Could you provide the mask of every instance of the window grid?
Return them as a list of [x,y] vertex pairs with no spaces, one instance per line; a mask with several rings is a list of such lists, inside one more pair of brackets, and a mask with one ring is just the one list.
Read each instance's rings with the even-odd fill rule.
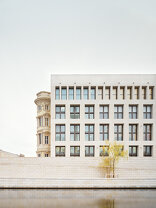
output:
[[73,105],[75,106],[70,106],[70,118],[73,119],[80,119],[80,106],[77,106]]
[[42,106],[40,104],[39,106],[38,104],[37,109],[38,112],[42,110]]
[[42,135],[43,134],[39,133],[39,144],[42,144]]
[[86,105],[85,108],[85,118],[88,119],[94,119],[94,106],[92,105]]
[[123,141],[123,124],[115,124],[114,127],[114,139],[117,141]]
[[58,105],[55,107],[55,118],[58,119],[65,119],[65,105],[60,105],[62,106]]
[[48,136],[45,136],[45,144],[48,144],[49,143],[48,139],[49,140]]
[[55,149],[55,155],[56,157],[59,156],[65,157],[65,146],[56,146]]
[[129,156],[131,157],[135,156],[134,157],[138,155],[138,146],[129,146]]
[[91,99],[94,100],[96,99],[96,88],[95,87],[91,87]]
[[67,88],[66,87],[62,87],[61,90],[61,99],[63,100],[67,100]]
[[144,142],[145,141],[151,141],[152,139],[152,125],[150,124],[144,124],[143,127]]
[[151,119],[152,117],[152,106],[150,105],[144,105],[143,108],[143,115],[144,119]]
[[85,140],[88,141],[94,141],[94,125],[92,124],[88,124],[86,125],[85,126]]
[[109,146],[100,146],[100,152],[99,156],[103,157],[104,156],[109,156],[109,151],[108,153],[109,149]]
[[79,141],[80,139],[80,125],[78,124],[73,124],[71,125],[70,126],[70,141]]
[[69,89],[69,100],[74,100],[74,89],[75,88],[71,87]]
[[129,141],[137,141],[137,124],[130,124],[129,127]]
[[85,156],[88,157],[94,157],[94,146],[85,146]]
[[137,105],[129,105],[129,119],[137,119]]
[[76,87],[76,100],[81,100],[81,87]]
[[76,157],[74,156],[79,157],[80,155],[80,146],[70,146],[70,156],[73,156]]
[[100,124],[100,141],[105,141],[109,140],[109,125],[107,124]]
[[42,127],[43,125],[43,117],[39,117],[39,127]]
[[109,119],[109,106],[107,105],[100,105],[100,110],[99,115],[100,119]]
[[152,146],[144,146],[144,153],[143,153],[145,157],[149,157],[152,156]]
[[56,87],[55,90],[55,98],[56,100],[60,100],[60,91],[59,87]]
[[55,129],[56,133],[56,139],[55,137],[56,141],[65,141],[65,125],[63,124],[56,124],[56,131]]
[[123,119],[123,106],[121,105],[115,105],[114,108],[114,118],[117,119]]
[[45,105],[45,110],[49,110],[49,105]]
[[83,96],[84,100],[88,100],[89,98],[89,92],[88,87],[84,87],[83,90]]
[[49,118],[45,118],[45,126],[49,126]]

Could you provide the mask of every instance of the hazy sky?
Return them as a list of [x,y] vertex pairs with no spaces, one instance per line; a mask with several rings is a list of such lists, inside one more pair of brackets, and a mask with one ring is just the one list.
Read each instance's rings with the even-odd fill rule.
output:
[[0,117],[0,149],[16,153],[22,153],[28,156],[35,156],[36,146],[36,108],[34,101],[37,92],[44,90],[50,91],[50,74],[63,73],[156,73],[156,0],[0,0],[0,108],[1,112]]

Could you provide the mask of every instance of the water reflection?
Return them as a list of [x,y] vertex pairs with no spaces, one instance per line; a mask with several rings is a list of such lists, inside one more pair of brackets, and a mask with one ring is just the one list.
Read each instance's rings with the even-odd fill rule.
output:
[[114,200],[108,200],[102,199],[97,202],[97,207],[100,208],[115,208],[114,203],[115,205]]
[[7,189],[1,190],[0,191],[0,208],[38,208],[42,207],[47,208],[80,208],[78,207],[85,208],[148,208],[155,208],[156,200],[156,190],[103,190],[101,189],[91,190],[69,189],[71,190],[63,189],[51,189],[47,190],[37,189],[32,190],[26,189],[25,190]]

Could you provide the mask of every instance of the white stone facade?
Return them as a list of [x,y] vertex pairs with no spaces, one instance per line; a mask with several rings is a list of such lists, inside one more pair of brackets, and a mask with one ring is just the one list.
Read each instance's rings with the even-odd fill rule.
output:
[[[154,158],[156,157],[156,110],[155,105],[156,99],[156,75],[103,75],[98,75],[51,75],[51,152],[51,157],[56,157],[56,148],[60,147],[64,147],[64,149],[59,149],[60,151],[65,149],[65,154],[59,152],[60,156],[71,157],[74,155],[83,158],[88,156],[99,157],[100,153],[100,146],[107,145],[106,140],[102,141],[100,138],[100,130],[101,132],[101,138],[108,139],[110,143],[116,139],[118,143],[123,145],[125,150],[128,150],[129,154],[136,157],[143,158],[148,156]],[[79,141],[71,141],[71,136],[70,125],[80,125],[79,137]],[[71,107],[74,106],[79,106],[80,112],[80,118],[72,119],[70,115]],[[100,106],[108,106],[109,109],[108,118],[101,119],[100,116]],[[85,114],[86,108],[84,107],[94,106],[94,115],[88,115],[92,119],[87,119]],[[62,111],[66,110],[61,120],[61,115],[56,115],[56,108],[56,107],[63,106]],[[71,155],[71,151],[74,151],[70,148],[74,146],[80,147],[80,153]],[[107,130],[103,132],[100,129],[100,125],[107,125],[108,135],[102,136],[102,135],[107,134]],[[86,146],[94,146],[94,152],[92,155],[92,149],[90,149],[89,155]],[[93,125],[90,128],[89,137],[87,134],[87,126],[85,130],[85,125]],[[59,125],[64,125],[60,134],[56,135],[56,131],[60,132]],[[81,89],[81,99],[77,99],[80,91],[76,89]],[[94,141],[85,141],[89,138]],[[55,141],[61,139],[65,141]],[[92,127],[94,127],[93,133],[92,131]],[[115,116],[115,111],[118,111]],[[101,115],[105,117],[102,112]],[[59,107],[57,111],[60,111]],[[116,125],[122,125],[117,127]],[[62,137],[61,134],[65,134]],[[88,99],[83,99],[88,97]]]
[[[156,158],[156,109],[155,105],[156,99],[156,75],[153,74],[149,75],[98,75],[51,75],[51,93],[43,91],[38,93],[35,102],[37,106],[37,157],[56,157],[60,156],[67,157],[78,157],[82,158],[90,156],[91,157],[100,157],[100,147],[108,145],[107,141],[112,142],[116,140],[118,144],[122,144],[129,153],[129,157],[137,157],[141,158],[148,157]],[[45,119],[49,119],[47,125]]]

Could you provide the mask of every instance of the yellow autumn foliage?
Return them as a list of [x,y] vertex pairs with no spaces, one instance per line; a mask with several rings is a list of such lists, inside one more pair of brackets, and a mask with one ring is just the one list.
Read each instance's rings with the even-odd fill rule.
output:
[[105,172],[108,178],[109,177],[113,177],[114,179],[115,175],[115,169],[118,162],[120,158],[127,158],[128,154],[128,151],[125,151],[123,147],[124,146],[116,143],[117,142],[109,143],[107,141],[105,146],[103,146],[103,152],[102,152],[103,154],[101,160],[102,158],[102,160],[99,167],[103,168],[103,169]]

